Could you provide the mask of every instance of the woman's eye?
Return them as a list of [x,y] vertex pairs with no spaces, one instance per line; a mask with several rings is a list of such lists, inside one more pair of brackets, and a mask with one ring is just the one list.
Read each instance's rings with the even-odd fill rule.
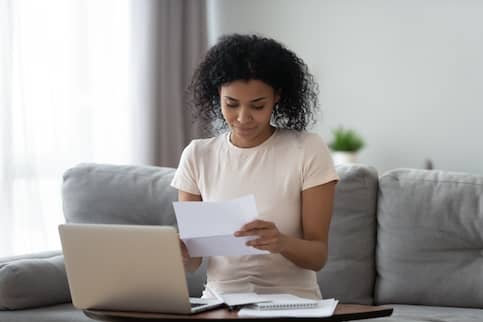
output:
[[232,104],[226,103],[226,106],[233,108],[237,107],[239,105],[235,104]]
[[253,108],[257,109],[255,110],[260,110],[264,108],[264,105],[260,105],[262,106],[253,106]]

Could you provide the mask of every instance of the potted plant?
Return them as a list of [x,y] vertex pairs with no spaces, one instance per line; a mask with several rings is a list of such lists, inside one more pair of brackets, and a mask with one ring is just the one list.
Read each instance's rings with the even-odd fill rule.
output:
[[332,130],[333,135],[333,139],[330,143],[329,146],[332,151],[333,160],[335,164],[352,163],[357,162],[357,154],[364,146],[364,141],[361,136],[354,131],[350,129],[346,129],[341,126],[337,128]]

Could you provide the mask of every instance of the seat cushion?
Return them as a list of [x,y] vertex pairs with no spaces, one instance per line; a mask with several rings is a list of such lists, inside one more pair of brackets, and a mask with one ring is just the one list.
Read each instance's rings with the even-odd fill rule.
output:
[[84,315],[82,311],[76,309],[70,304],[59,304],[61,305],[47,306],[39,308],[11,311],[0,311],[0,321],[5,322],[93,322],[93,320]]
[[396,169],[381,176],[379,183],[377,262],[378,276],[376,286],[376,303],[394,303],[483,308],[483,177],[460,173],[407,169]]
[[332,297],[336,298],[342,303],[373,304],[373,293],[375,278],[376,211],[377,203],[377,194],[378,176],[374,168],[361,165],[341,165],[336,167],[337,173],[340,179],[336,187],[333,216],[329,234],[329,255],[327,264],[317,275],[323,297],[328,298]]
[[359,320],[366,322],[479,322],[483,321],[483,310],[481,309],[460,308],[450,307],[422,306],[418,305],[406,305],[388,304],[384,306],[392,307],[394,309],[393,314],[389,317],[373,319]]

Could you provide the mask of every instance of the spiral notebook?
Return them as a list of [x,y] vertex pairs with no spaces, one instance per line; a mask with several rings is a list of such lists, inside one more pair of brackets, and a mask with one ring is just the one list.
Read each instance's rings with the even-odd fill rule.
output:
[[292,311],[298,311],[299,313],[303,310],[307,310],[322,309],[324,303],[329,302],[322,300],[315,300],[303,298],[290,294],[259,294],[251,292],[252,293],[224,293],[220,294],[206,284],[206,290],[222,302],[232,309],[242,306],[246,306],[245,311],[249,312],[253,311],[256,316],[257,312],[274,312],[285,311],[285,313]]
[[326,317],[331,316],[334,314],[338,301],[334,299],[326,299],[317,301],[317,306],[310,308],[275,309],[263,310],[256,309],[249,307],[245,307],[241,309],[238,313],[238,317],[262,318],[285,317],[310,317],[314,318],[319,317]]
[[315,308],[319,305],[319,301],[298,297],[290,294],[265,294],[260,296],[265,299],[265,302],[255,303],[251,305],[251,308],[262,310],[283,310],[304,309]]

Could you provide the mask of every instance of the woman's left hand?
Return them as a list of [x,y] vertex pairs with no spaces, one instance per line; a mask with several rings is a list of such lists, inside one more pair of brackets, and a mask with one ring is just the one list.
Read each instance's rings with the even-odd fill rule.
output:
[[273,222],[261,220],[254,220],[242,226],[240,230],[235,232],[234,234],[236,237],[249,236],[258,236],[258,238],[249,241],[245,244],[261,250],[266,250],[272,253],[280,253],[285,249],[288,238],[287,236],[281,233]]

